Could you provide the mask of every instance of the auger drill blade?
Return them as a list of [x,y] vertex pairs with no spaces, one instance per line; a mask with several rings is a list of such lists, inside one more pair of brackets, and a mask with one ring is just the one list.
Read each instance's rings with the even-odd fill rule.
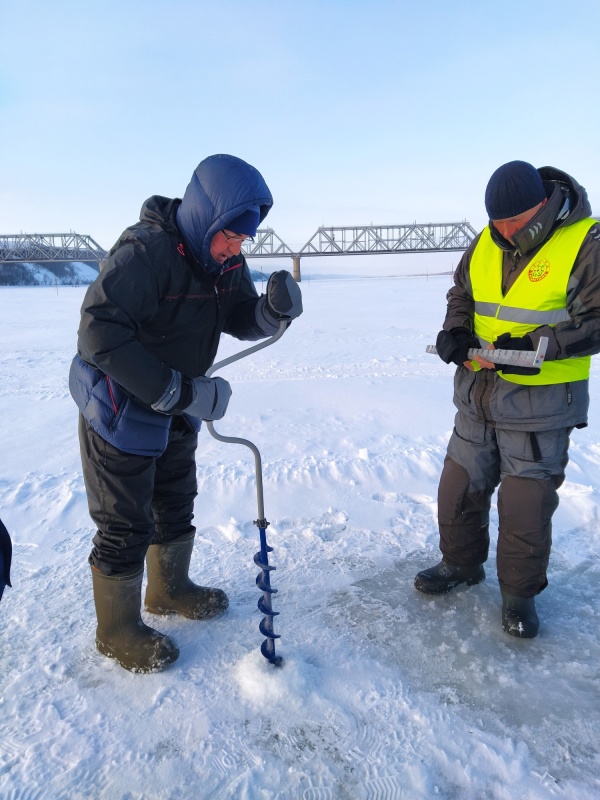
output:
[[274,549],[266,543],[266,528],[269,523],[263,519],[254,521],[259,528],[261,548],[254,556],[254,562],[261,570],[256,578],[256,585],[263,593],[258,602],[258,609],[263,614],[263,618],[259,624],[259,631],[266,638],[261,647],[261,652],[274,666],[281,666],[282,658],[275,655],[275,642],[280,636],[273,631],[273,618],[279,614],[272,609],[272,595],[278,591],[270,586],[270,575],[276,568],[268,564],[268,553]]

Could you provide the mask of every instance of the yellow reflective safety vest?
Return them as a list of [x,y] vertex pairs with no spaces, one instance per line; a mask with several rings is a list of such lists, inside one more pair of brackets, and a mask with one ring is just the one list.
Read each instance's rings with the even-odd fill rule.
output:
[[[566,305],[567,286],[575,260],[586,234],[598,222],[590,217],[555,232],[523,270],[504,297],[502,294],[502,269],[503,251],[494,243],[488,226],[482,233],[470,261],[470,275],[475,306],[474,331],[483,345],[494,342],[501,334],[509,333],[514,337],[521,337],[542,325],[553,325],[570,320]],[[525,385],[545,385],[583,380],[589,377],[591,356],[584,356],[544,362],[539,375],[529,376],[498,373],[504,380]]]

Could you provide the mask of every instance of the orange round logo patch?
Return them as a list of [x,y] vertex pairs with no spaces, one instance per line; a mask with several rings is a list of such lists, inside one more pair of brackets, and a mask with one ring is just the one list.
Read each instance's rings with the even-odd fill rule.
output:
[[544,279],[548,275],[550,268],[550,262],[546,259],[542,259],[530,265],[528,273],[529,280],[533,282],[538,282]]

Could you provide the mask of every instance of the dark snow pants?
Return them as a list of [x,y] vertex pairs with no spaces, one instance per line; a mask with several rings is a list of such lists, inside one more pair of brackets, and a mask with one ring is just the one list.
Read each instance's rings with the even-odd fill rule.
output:
[[170,542],[194,532],[192,523],[194,502],[197,492],[195,453],[198,438],[181,417],[174,417],[166,450],[158,458],[128,454],[112,446],[92,430],[80,414],[79,433],[84,478],[90,515],[97,527],[89,562],[106,576],[113,576],[132,572],[143,566],[148,545]]
[[489,513],[494,490],[499,484],[498,499],[499,531],[497,550],[497,572],[501,590],[508,594],[525,598],[533,597],[547,586],[546,574],[551,548],[551,518],[558,505],[557,490],[564,481],[571,428],[531,433],[525,431],[501,430],[468,419],[459,412],[456,416],[454,430],[450,440],[438,490],[438,519],[440,534],[440,548],[446,561],[453,566],[468,566],[484,563],[489,555]]

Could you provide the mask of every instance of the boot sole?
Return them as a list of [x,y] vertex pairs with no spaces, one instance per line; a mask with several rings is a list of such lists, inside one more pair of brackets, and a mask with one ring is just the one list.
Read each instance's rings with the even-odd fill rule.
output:
[[138,665],[124,662],[119,656],[114,648],[96,639],[96,648],[104,656],[114,660],[123,668],[133,673],[142,674],[161,672],[165,670],[175,662],[179,656],[179,650],[175,645],[175,652],[168,657],[161,659],[156,659],[148,665]]
[[185,611],[181,609],[172,609],[160,607],[152,607],[145,605],[145,611],[153,615],[168,616],[176,615],[193,620],[202,621],[215,618],[224,614],[228,607],[222,607],[216,610],[205,611],[201,612],[197,611]]

